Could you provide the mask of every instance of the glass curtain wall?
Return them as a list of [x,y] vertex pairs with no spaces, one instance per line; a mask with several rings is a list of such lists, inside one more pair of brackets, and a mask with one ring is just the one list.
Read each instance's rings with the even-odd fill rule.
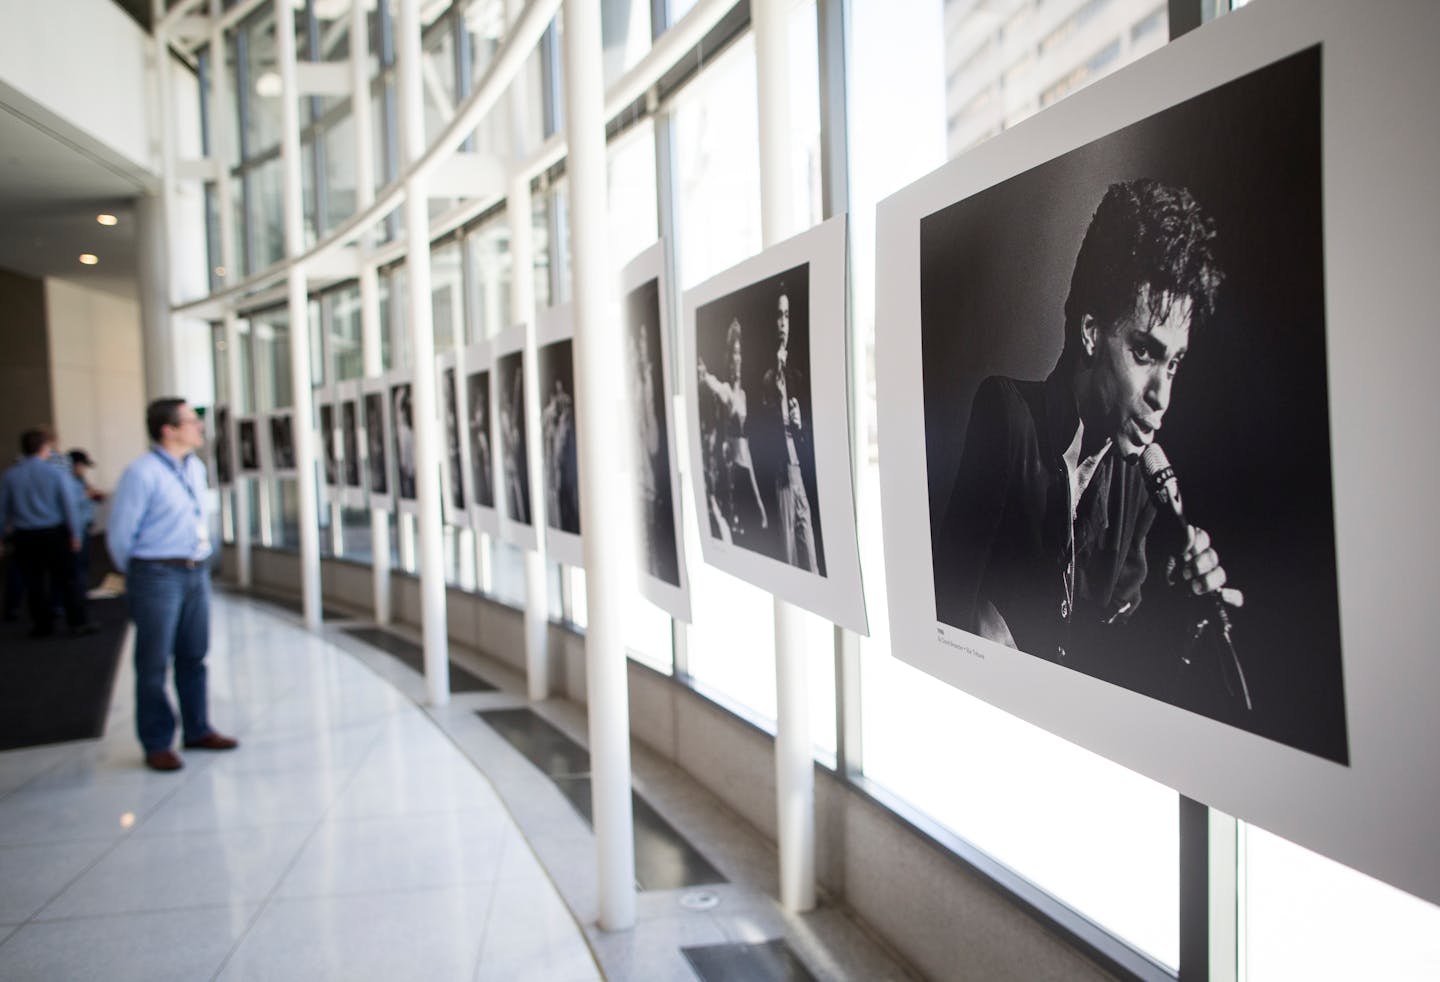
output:
[[[811,0],[791,7],[788,56],[795,148],[790,177],[796,230],[820,221],[827,134],[821,132],[821,20],[843,10],[847,26],[843,77],[851,264],[850,289],[859,530],[872,634],[853,661],[863,751],[847,746],[847,765],[916,820],[941,826],[1172,971],[1179,962],[1179,802],[1177,794],[935,681],[891,657],[880,534],[874,376],[874,211],[879,200],[960,153],[1167,42],[1169,5],[1161,0]],[[617,268],[659,236],[671,243],[676,294],[761,250],[754,45],[744,25],[735,37],[700,51],[694,74],[612,129],[609,150],[609,246]],[[1440,910],[1259,830],[1242,826],[1239,869],[1240,978],[1434,977],[1439,963]],[[249,276],[283,256],[277,75],[273,7],[264,3],[228,32],[222,56],[206,53],[205,71],[229,73],[231,105],[207,107],[206,133],[229,127],[238,265]],[[684,628],[685,672],[699,690],[763,725],[775,715],[772,601],[766,594],[703,565],[693,514],[684,522],[695,623]],[[432,246],[436,345],[441,352],[492,336],[509,324],[513,270],[504,207],[498,205]],[[426,5],[423,76],[427,136],[433,139],[491,64],[505,31],[504,0]],[[307,235],[324,235],[355,209],[354,108],[346,95],[308,98],[301,111]],[[509,98],[478,125],[463,150],[521,159],[564,126],[556,23],[513,85],[525,107],[517,116]],[[215,354],[239,359],[243,391],[229,394],[236,415],[290,407],[289,326],[282,308],[243,319],[240,350]],[[570,297],[568,190],[562,162],[533,181],[534,283],[540,309]],[[398,176],[394,21],[389,3],[369,12],[370,90],[361,111],[371,114],[376,187]],[[601,0],[604,79],[611,85],[650,51],[651,39],[691,10],[694,0]],[[524,553],[501,542],[448,530],[446,580],[516,606],[524,604]],[[318,379],[338,381],[361,377],[359,294],[353,281],[323,295],[315,322],[328,340],[328,368],[317,358]],[[835,633],[812,617],[807,642],[818,758],[828,763],[836,753]],[[297,3],[297,39],[302,59],[343,62],[350,50],[348,3]],[[252,535],[258,543],[295,546],[295,481],[266,478],[252,483]],[[380,273],[382,356],[385,371],[410,369],[403,260]],[[670,620],[636,599],[627,640],[635,657],[664,671],[673,667]],[[551,567],[553,614],[584,628],[584,572]],[[369,515],[363,508],[342,514],[344,554],[368,559]],[[414,570],[413,521],[391,535],[395,568]],[[379,230],[393,240],[402,226],[393,215]],[[236,280],[236,270],[215,271],[215,285]],[[432,216],[458,202],[433,198]]]

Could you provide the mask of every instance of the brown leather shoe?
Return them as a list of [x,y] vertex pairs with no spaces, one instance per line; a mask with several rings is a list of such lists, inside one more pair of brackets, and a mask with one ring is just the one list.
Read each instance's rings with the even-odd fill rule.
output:
[[183,766],[183,760],[175,751],[167,749],[147,753],[145,757],[145,763],[148,768],[157,771],[166,772],[180,770]]
[[196,740],[184,742],[185,748],[190,749],[218,751],[232,750],[238,747],[238,740],[223,735],[213,730]]

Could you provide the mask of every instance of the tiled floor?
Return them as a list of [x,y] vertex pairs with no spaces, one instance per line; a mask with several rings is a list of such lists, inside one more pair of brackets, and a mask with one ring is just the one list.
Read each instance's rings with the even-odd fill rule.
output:
[[0,753],[0,979],[206,980],[595,979],[600,975],[583,932],[485,776],[401,690],[325,637],[308,634],[290,618],[241,599],[216,594],[210,665],[212,717],[218,728],[241,737],[241,750],[228,754],[188,753],[185,769],[173,775],[147,772],[134,739],[129,668],[123,668],[103,739]]

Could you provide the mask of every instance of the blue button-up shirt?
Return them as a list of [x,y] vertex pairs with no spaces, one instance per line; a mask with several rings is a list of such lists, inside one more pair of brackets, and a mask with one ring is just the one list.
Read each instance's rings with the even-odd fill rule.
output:
[[131,559],[206,559],[211,553],[205,508],[207,479],[204,463],[193,453],[178,461],[161,448],[155,447],[125,470],[114,492],[106,533],[108,549],[117,569],[125,571]]
[[89,488],[81,478],[72,473],[67,479],[74,499],[79,525],[82,530],[88,530],[93,523],[96,511],[96,504],[90,497]]
[[8,469],[0,480],[0,529],[35,530],[67,525],[72,536],[79,536],[82,529],[73,497],[68,486],[69,478],[44,458],[31,455]]

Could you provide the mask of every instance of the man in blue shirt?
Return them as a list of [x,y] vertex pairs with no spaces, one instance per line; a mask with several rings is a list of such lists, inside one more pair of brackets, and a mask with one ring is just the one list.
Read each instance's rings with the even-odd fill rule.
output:
[[91,537],[98,501],[103,501],[105,495],[91,487],[88,478],[89,471],[95,464],[84,449],[74,448],[66,455],[71,463],[70,486],[75,502],[80,528],[81,547],[75,555],[75,572],[76,588],[83,597],[89,590],[90,576]]
[[54,448],[53,440],[44,429],[27,430],[21,437],[22,460],[13,465],[0,480],[0,533],[11,528],[15,555],[29,603],[33,637],[45,637],[54,634],[55,602],[63,603],[72,633],[93,633],[94,628],[87,623],[83,596],[75,592],[74,553],[79,549],[81,532],[77,510],[65,475],[47,460]]
[[184,763],[172,747],[176,719],[165,690],[166,669],[172,658],[185,748],[230,751],[238,742],[213,730],[209,724],[205,657],[208,650],[211,546],[206,508],[206,469],[196,452],[204,443],[203,421],[183,399],[165,398],[149,404],[146,421],[153,449],[127,467],[114,493],[107,528],[107,546],[116,568],[125,574],[130,613],[135,625],[136,723],[147,766],[158,771],[177,771]]

